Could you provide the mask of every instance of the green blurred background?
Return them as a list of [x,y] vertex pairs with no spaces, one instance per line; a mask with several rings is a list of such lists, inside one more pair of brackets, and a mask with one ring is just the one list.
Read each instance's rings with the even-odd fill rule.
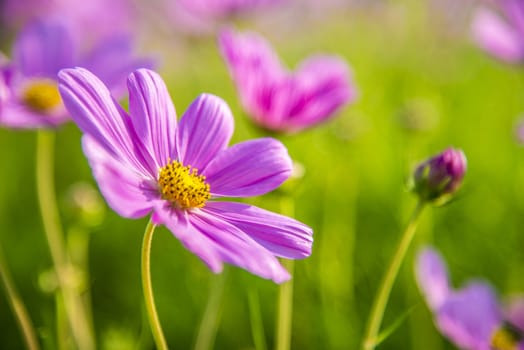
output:
[[[328,11],[290,12],[258,21],[243,20],[239,27],[258,30],[268,38],[282,58],[291,68],[310,53],[321,52],[340,54],[351,64],[360,97],[327,123],[302,133],[280,137],[294,160],[304,166],[304,176],[270,195],[248,201],[264,208],[280,211],[282,198],[293,196],[295,217],[314,228],[313,256],[295,264],[295,282],[292,349],[356,349],[360,344],[370,307],[382,276],[416,200],[407,190],[407,180],[415,164],[451,145],[463,149],[469,162],[464,186],[455,201],[441,208],[427,207],[415,239],[392,292],[383,323],[383,329],[406,316],[378,349],[454,349],[436,330],[413,278],[413,259],[418,248],[425,244],[435,245],[446,258],[456,287],[475,276],[489,280],[503,297],[524,292],[524,236],[521,231],[524,221],[524,151],[515,138],[515,126],[524,108],[524,67],[504,65],[487,56],[470,42],[467,5],[453,12],[441,1],[366,1]],[[72,249],[78,250],[80,260],[87,243],[89,272],[86,289],[91,295],[98,347],[102,349],[153,349],[153,345],[145,319],[140,276],[140,246],[147,220],[125,220],[107,208],[85,221],[71,206],[71,187],[80,182],[96,187],[80,147],[80,132],[70,123],[56,132],[56,182],[59,207]],[[158,311],[169,344],[174,349],[192,348],[212,285],[225,281],[215,345],[215,349],[254,349],[247,295],[258,295],[268,349],[273,347],[278,286],[234,267],[225,268],[225,277],[214,276],[197,257],[186,251],[167,229],[159,228],[153,240],[152,275]],[[46,348],[54,348],[56,308],[53,293],[49,292],[51,262],[42,227],[35,186],[36,132],[0,129],[0,158],[3,164],[0,176],[0,242],[13,276]],[[184,37],[152,25],[142,36],[144,49],[160,53],[162,66],[158,69],[167,83],[179,116],[200,92],[211,92],[224,98],[232,108],[237,123],[233,143],[262,135],[242,112],[234,87],[212,37]],[[0,296],[0,349],[18,349],[24,346],[3,292]]]

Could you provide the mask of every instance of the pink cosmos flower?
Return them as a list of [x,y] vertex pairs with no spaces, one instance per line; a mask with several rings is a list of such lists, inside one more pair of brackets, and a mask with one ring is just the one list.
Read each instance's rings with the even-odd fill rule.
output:
[[472,27],[473,35],[479,46],[492,55],[501,60],[510,63],[519,63],[524,61],[524,2],[521,0],[495,0],[498,7],[497,11],[483,7],[479,8],[475,13]]
[[437,326],[441,332],[461,349],[470,350],[503,350],[507,349],[524,350],[524,298],[517,298],[511,302],[507,310],[499,303],[496,293],[488,283],[479,280],[471,281],[461,289],[454,289],[450,284],[447,269],[443,260],[439,253],[431,248],[425,248],[418,254],[416,265],[416,273],[417,281],[430,309],[434,313]]
[[204,94],[199,96],[177,122],[176,113],[164,82],[156,73],[142,68],[128,77],[129,103],[129,114],[116,104],[107,87],[89,71],[79,68],[62,70],[59,74],[59,90],[66,106],[75,121],[83,132],[83,147],[101,191],[111,208],[125,218],[139,218],[151,213],[153,222],[164,225],[191,251],[201,258],[213,272],[220,272],[224,262],[242,267],[252,273],[279,283],[290,277],[275,256],[296,259],[311,255],[312,230],[300,222],[247,204],[218,200],[224,197],[243,197],[260,195],[275,189],[291,175],[292,164],[285,148],[279,141],[271,138],[263,138],[228,146],[233,130],[233,117],[226,103],[216,96]]
[[57,74],[60,69],[81,65],[97,73],[118,97],[125,93],[125,78],[132,71],[140,67],[150,67],[153,63],[148,59],[139,59],[134,57],[131,42],[127,37],[114,37],[100,42],[89,52],[85,53],[79,50],[72,39],[69,30],[62,23],[53,21],[37,21],[30,24],[20,32],[13,45],[11,62],[0,61],[0,124],[15,128],[30,128],[55,127],[70,119],[63,105],[57,87]]
[[322,122],[331,117],[343,106],[353,101],[356,96],[356,90],[351,80],[351,75],[347,63],[340,58],[332,56],[314,56],[307,59],[298,66],[295,72],[291,72],[286,69],[267,42],[260,36],[254,33],[237,33],[228,29],[221,32],[219,38],[219,46],[236,86],[243,106],[256,123],[269,130],[284,132],[296,132]]

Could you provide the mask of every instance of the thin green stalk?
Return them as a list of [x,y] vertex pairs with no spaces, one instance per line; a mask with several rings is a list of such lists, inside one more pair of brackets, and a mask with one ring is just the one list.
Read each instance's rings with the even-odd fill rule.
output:
[[161,326],[155,305],[151,279],[150,260],[152,239],[155,227],[152,221],[150,220],[146,228],[144,235],[142,247],[142,254],[141,269],[143,290],[145,303],[151,329],[154,340],[158,350],[167,350],[168,348]]
[[[286,350],[290,349],[291,343],[292,316],[293,310],[293,279],[290,280],[280,285],[279,290],[279,299],[277,329],[277,336],[275,350]],[[293,275],[294,265],[294,260],[284,260],[282,263],[284,267],[288,270],[291,275]]]
[[[291,346],[291,339],[293,304],[293,277],[289,281],[282,283],[279,287],[278,312],[276,341],[275,348],[277,350],[288,350]],[[287,216],[294,217],[294,203],[293,198],[284,195],[281,199],[281,213]],[[291,276],[293,276],[294,268],[294,260],[283,260],[282,264],[288,271]]]
[[213,282],[211,288],[206,307],[196,340],[194,350],[205,350],[212,349],[217,331],[220,318],[220,308],[225,285],[227,272],[224,271],[222,274],[216,275],[212,275]]
[[266,350],[267,348],[265,339],[265,335],[261,313],[259,300],[257,288],[253,286],[250,290],[248,294],[248,302],[249,308],[251,329],[254,345],[256,350]]
[[62,295],[65,311],[73,337],[78,349],[85,350],[90,350],[95,348],[93,336],[87,320],[84,306],[80,297],[71,282],[70,275],[73,269],[66,254],[66,250],[57,207],[56,202],[54,180],[54,131],[39,130],[37,134],[36,165],[36,175],[38,199],[40,207],[45,232],[58,282]]
[[403,260],[414,236],[420,215],[425,205],[424,201],[419,201],[414,211],[403,235],[396,251],[389,265],[389,267],[382,281],[381,285],[375,298],[368,322],[367,329],[363,344],[363,349],[368,350],[372,350],[376,347],[378,339],[378,335],[385,310],[389,297],[392,288]]
[[14,314],[23,338],[25,344],[28,350],[39,350],[40,348],[33,325],[26,308],[21,298],[11,277],[1,250],[0,251],[0,279],[4,287],[9,304]]

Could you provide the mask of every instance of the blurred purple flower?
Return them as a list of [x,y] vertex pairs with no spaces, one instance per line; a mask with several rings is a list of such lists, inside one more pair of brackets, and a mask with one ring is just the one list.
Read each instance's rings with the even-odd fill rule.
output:
[[347,63],[339,57],[331,56],[313,56],[302,62],[295,72],[289,72],[282,64],[268,43],[260,36],[254,33],[236,33],[231,30],[223,30],[219,37],[219,46],[236,86],[243,106],[257,124],[267,129],[282,132],[296,132],[322,122],[331,117],[343,106],[353,101],[356,96],[356,92]]
[[434,313],[436,325],[442,333],[460,348],[470,350],[520,350],[524,349],[523,333],[524,329],[524,299],[520,298],[515,300],[510,306],[507,313],[498,301],[495,293],[490,285],[481,281],[470,281],[464,288],[455,290],[449,284],[449,279],[446,266],[440,254],[431,248],[425,248],[418,255],[416,263],[416,276],[419,287],[430,309]]
[[524,1],[520,0],[496,0],[497,11],[484,7],[480,7],[475,13],[472,26],[473,35],[479,46],[492,55],[503,61],[511,63],[520,63],[524,61]]
[[57,126],[70,119],[61,101],[56,82],[58,71],[63,68],[82,66],[94,71],[113,91],[117,96],[125,93],[125,78],[132,71],[140,67],[151,67],[152,63],[149,59],[134,58],[130,39],[126,37],[113,37],[100,42],[88,53],[84,54],[77,48],[66,27],[60,23],[52,21],[35,21],[22,30],[13,45],[11,62],[0,62],[0,124],[15,128],[29,128],[52,127]]
[[168,1],[169,12],[173,14],[176,23],[182,23],[183,28],[198,32],[209,32],[213,30],[216,25],[231,18],[257,12],[261,10],[287,2],[289,0],[178,0],[174,1]]
[[466,171],[467,163],[466,157],[462,151],[450,147],[444,151],[418,165],[414,172],[414,190],[422,200],[429,201],[440,201],[448,199],[448,197],[458,190],[462,183]]
[[233,130],[233,117],[227,104],[216,96],[204,94],[195,99],[177,124],[176,113],[165,84],[156,73],[143,69],[132,73],[128,79],[130,114],[126,113],[114,100],[102,82],[84,68],[62,70],[59,74],[59,89],[65,104],[75,121],[83,132],[83,147],[101,191],[110,206],[120,215],[127,218],[139,218],[152,212],[153,223],[164,225],[191,251],[202,259],[214,273],[221,272],[223,262],[239,266],[259,276],[273,280],[279,284],[290,277],[275,256],[294,259],[310,256],[312,243],[312,230],[300,222],[247,204],[212,200],[224,197],[244,197],[260,195],[275,189],[291,175],[292,163],[284,146],[276,139],[264,138],[244,142],[228,147]]
[[85,1],[69,0],[5,0],[0,7],[1,20],[12,28],[24,27],[28,23],[38,19],[59,20],[66,23],[75,40],[98,40],[110,36],[126,34],[133,30],[135,15],[135,7],[130,0],[89,0]]

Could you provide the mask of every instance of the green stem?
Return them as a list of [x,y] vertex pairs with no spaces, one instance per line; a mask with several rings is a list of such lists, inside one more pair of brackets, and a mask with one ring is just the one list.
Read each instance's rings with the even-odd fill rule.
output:
[[19,294],[11,277],[1,250],[0,251],[0,279],[4,287],[9,304],[14,314],[27,349],[32,350],[39,350],[40,348],[33,325],[23,302]]
[[252,286],[248,294],[248,300],[250,317],[251,329],[254,345],[256,350],[266,350],[267,348],[265,339],[265,335],[261,313],[258,292],[255,286]]
[[[276,346],[275,347],[276,350],[286,350],[290,349],[291,341],[292,316],[293,310],[293,279],[290,280],[280,285],[279,292],[279,302],[278,313]],[[285,268],[289,271],[290,275],[293,275],[294,265],[294,260],[283,260],[282,263]]]
[[414,236],[419,218],[425,204],[423,201],[419,201],[412,215],[395,253],[391,261],[388,269],[383,279],[377,295],[376,295],[368,323],[367,330],[363,344],[363,349],[367,350],[371,350],[375,349],[382,320],[389,297],[391,291],[401,265],[404,258]]
[[155,227],[152,221],[150,220],[146,228],[144,235],[142,249],[142,254],[141,269],[143,290],[146,308],[153,337],[158,350],[167,350],[168,348],[161,326],[155,306],[154,298],[151,280],[150,260],[152,239]]
[[[277,323],[277,331],[275,349],[278,350],[286,350],[290,349],[291,345],[292,313],[293,315],[293,277],[289,281],[282,283],[279,287],[278,316]],[[281,213],[287,216],[294,217],[294,200],[289,196],[284,195],[281,199],[280,203],[281,209]],[[290,275],[293,276],[294,268],[294,260],[283,260],[282,262],[283,266],[287,269]]]
[[217,330],[220,317],[220,307],[224,290],[227,272],[223,272],[222,274],[212,276],[213,280],[208,301],[199,330],[194,349],[197,350],[205,350],[212,349]]
[[38,198],[45,232],[58,282],[62,295],[65,311],[71,330],[73,337],[78,349],[85,350],[90,350],[95,348],[93,336],[87,320],[84,306],[80,297],[71,282],[71,276],[72,268],[65,252],[65,245],[61,228],[60,220],[56,203],[53,168],[54,168],[54,134],[52,131],[40,130],[37,135],[36,166],[36,177]]

